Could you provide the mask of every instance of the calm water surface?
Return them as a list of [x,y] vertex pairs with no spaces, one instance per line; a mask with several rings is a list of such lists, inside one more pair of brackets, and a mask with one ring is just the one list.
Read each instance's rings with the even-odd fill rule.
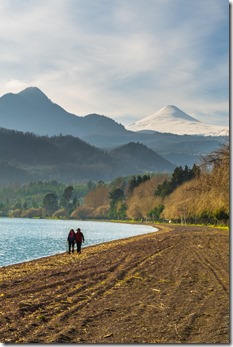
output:
[[109,241],[152,232],[158,230],[150,226],[142,225],[135,225],[106,222],[83,221],[57,220],[29,219],[0,218],[0,266],[4,266],[23,262],[47,256],[65,252],[67,249],[67,237],[69,230],[73,228],[75,231],[79,226],[84,234],[85,240],[84,247]]

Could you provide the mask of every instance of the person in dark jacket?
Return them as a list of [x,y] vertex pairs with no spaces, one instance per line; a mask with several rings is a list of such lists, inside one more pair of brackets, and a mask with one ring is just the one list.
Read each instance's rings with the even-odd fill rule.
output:
[[75,235],[76,236],[74,231],[75,230],[71,229],[68,235],[67,242],[68,240],[69,248],[69,254],[71,253],[71,249],[72,249],[72,253],[74,253]]
[[75,236],[76,236],[77,252],[78,253],[80,254],[81,252],[81,247],[83,241],[84,243],[84,237],[83,233],[82,233],[80,228],[78,228]]

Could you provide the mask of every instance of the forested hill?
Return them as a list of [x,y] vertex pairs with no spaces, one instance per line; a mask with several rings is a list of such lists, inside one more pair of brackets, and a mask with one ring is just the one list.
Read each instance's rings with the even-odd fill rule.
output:
[[[157,160],[153,160],[152,151],[145,146],[137,144],[132,144],[130,148],[133,146],[137,147],[133,156],[129,153],[127,162],[121,155],[116,156],[99,149],[79,139],[72,136],[56,136],[52,137],[42,136],[37,136],[31,133],[23,133],[23,132],[0,129],[0,184],[20,183],[38,180],[48,180],[55,179],[61,182],[70,183],[82,180],[111,180],[116,177],[126,175],[148,172],[159,172],[171,172],[175,167],[169,162],[158,155]],[[129,164],[131,162],[137,162],[137,166]],[[147,156],[148,160],[149,165],[144,161]],[[122,151],[119,147],[118,154]],[[142,147],[139,152],[140,145]]]
[[78,138],[70,136],[57,136],[53,137],[41,136],[37,136],[31,133],[26,133],[1,129],[0,132],[0,156],[1,160],[16,161],[20,163],[40,165],[57,164],[71,162],[75,160],[80,162],[85,159],[86,163],[98,157],[101,161],[109,159],[108,155],[95,147],[88,144]]
[[117,159],[126,164],[130,167],[136,172],[139,166],[146,167],[148,171],[153,171],[156,162],[158,170],[169,172],[176,167],[167,160],[146,146],[138,142],[136,143],[131,142],[127,144],[114,149],[110,153],[112,157]]

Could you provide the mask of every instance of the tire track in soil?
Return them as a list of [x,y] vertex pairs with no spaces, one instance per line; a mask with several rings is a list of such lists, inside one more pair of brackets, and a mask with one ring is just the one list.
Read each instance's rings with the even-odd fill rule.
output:
[[229,291],[227,286],[223,283],[222,274],[223,271],[225,275],[224,278],[228,273],[229,272],[222,268],[217,266],[217,265],[212,263],[211,260],[206,257],[202,251],[200,252],[196,252],[198,251],[194,248],[192,248],[193,253],[194,253],[199,260],[201,264],[205,266],[214,276],[214,277],[219,284],[220,284],[227,296],[229,295]]
[[[205,288],[203,286],[203,291],[204,292],[200,293],[194,282],[191,292],[199,298],[199,304],[192,308],[194,312],[184,314],[180,308],[180,318],[179,315],[179,308],[178,310],[172,299],[168,305],[170,309],[176,311],[177,317],[172,324],[169,324],[172,331],[172,328],[175,332],[174,337],[174,342],[182,343],[189,342],[189,336],[197,334],[200,332],[200,328],[198,328],[198,322],[205,319],[206,316],[212,316],[206,312],[206,307],[208,307],[208,302],[209,300],[208,293],[202,294],[205,292]],[[224,280],[228,275],[228,271],[226,270],[215,262],[209,259],[206,255],[206,251],[200,250],[200,245],[196,247],[191,246],[186,250],[187,258],[190,257],[190,254],[193,254],[200,264],[202,268],[203,267],[207,270],[209,274],[213,275],[215,281],[220,284],[225,294],[228,296],[229,292],[226,285],[224,284]],[[177,256],[174,257],[174,265],[172,268],[174,272],[182,274],[182,276],[185,276],[183,282],[182,280],[174,290],[173,295],[178,298],[178,292],[183,293],[185,301],[186,294],[184,296],[183,288],[187,282],[190,277],[189,271],[185,269],[184,257],[185,253],[182,249],[181,253],[183,257]],[[198,343],[203,342],[197,338],[194,342]],[[188,263],[188,265],[191,269],[190,265],[193,265]],[[191,258],[192,262],[194,260]],[[192,279],[194,275],[193,273]]]
[[[163,298],[163,293],[166,297],[167,303],[164,307],[165,311],[165,315],[173,310],[177,313],[177,317],[173,317],[173,321],[167,325],[167,330],[173,338],[173,342],[181,343],[188,342],[190,334],[198,334],[198,327],[194,324],[204,318],[208,315],[205,313],[209,298],[207,298],[202,294],[197,295],[199,305],[195,306],[195,312],[189,313],[188,309],[186,314],[182,307],[176,307],[176,303],[174,303],[174,297],[178,298],[183,292],[183,300],[185,300],[186,295],[184,291],[184,286],[188,284],[190,277],[190,265],[193,266],[188,261],[188,259],[192,260],[190,256],[190,251],[193,247],[187,247],[187,243],[184,250],[182,244],[178,251],[174,253],[173,259],[173,265],[168,264],[167,269],[169,273],[168,277],[173,281],[179,281],[173,288],[172,294],[169,302],[169,292],[166,288],[164,292],[161,290],[162,295],[158,296],[158,301]],[[202,259],[201,265],[208,269],[209,274],[213,272],[218,282],[219,281],[225,291],[224,285],[220,278],[221,277],[218,273],[224,272],[223,279],[229,273],[219,266],[214,267],[214,263],[212,262],[202,254],[205,260]],[[194,294],[199,292],[195,288],[195,281],[194,284],[194,290],[191,290]],[[209,262],[212,266],[211,267],[207,266]],[[188,286],[189,290],[193,287]],[[177,235],[176,239],[178,239],[179,235]],[[200,343],[200,339],[196,341]],[[227,289],[225,293],[228,293]]]

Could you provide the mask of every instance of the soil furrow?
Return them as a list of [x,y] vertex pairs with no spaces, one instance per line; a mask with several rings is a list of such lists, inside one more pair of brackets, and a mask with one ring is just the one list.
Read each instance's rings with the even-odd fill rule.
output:
[[221,269],[217,266],[215,265],[211,265],[211,261],[202,253],[203,254],[198,253],[195,249],[192,249],[195,254],[203,265],[209,269],[212,273],[217,282],[220,284],[227,295],[227,296],[229,295],[228,286],[223,283],[223,279],[221,278],[225,278],[226,279],[228,272],[224,270],[226,269]]

